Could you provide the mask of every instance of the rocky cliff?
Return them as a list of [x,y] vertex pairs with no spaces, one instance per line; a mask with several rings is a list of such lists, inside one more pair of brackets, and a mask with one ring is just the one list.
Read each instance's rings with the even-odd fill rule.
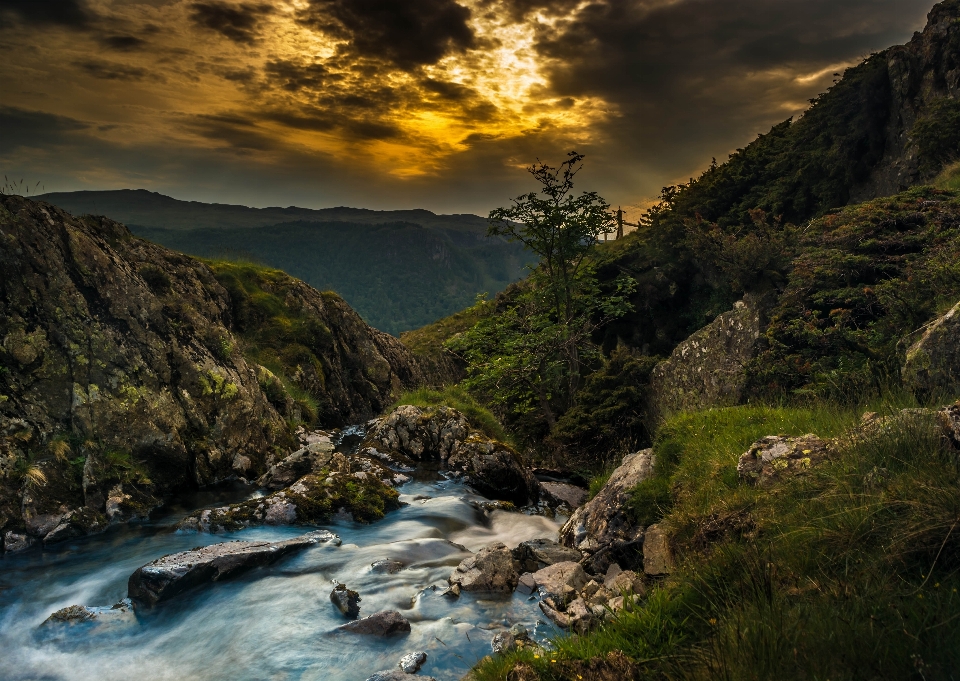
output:
[[293,447],[290,425],[304,419],[333,427],[381,412],[396,391],[419,383],[422,372],[410,353],[398,340],[372,329],[336,295],[319,292],[282,273],[249,266],[235,272],[226,264],[206,264],[134,237],[123,225],[104,218],[72,216],[52,206],[13,196],[0,196],[0,439],[0,529],[50,541],[104,526],[108,521],[141,515],[165,494],[237,475],[249,478],[263,473],[270,462]]

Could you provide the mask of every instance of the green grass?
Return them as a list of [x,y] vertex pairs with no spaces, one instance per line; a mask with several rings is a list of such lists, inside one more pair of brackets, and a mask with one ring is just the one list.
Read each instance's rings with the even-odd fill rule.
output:
[[411,405],[426,409],[441,406],[451,407],[463,413],[472,426],[492,438],[513,445],[513,441],[511,437],[504,429],[495,416],[487,409],[481,405],[464,389],[456,386],[448,386],[440,390],[428,388],[420,388],[403,394],[390,409],[403,405]]
[[[643,606],[586,636],[557,638],[552,653],[535,659],[529,650],[485,661],[475,670],[477,681],[508,678],[507,673],[522,663],[526,679],[573,679],[580,663],[619,649],[632,659],[639,678],[821,680],[956,679],[960,658],[960,454],[945,443],[932,420],[891,418],[885,427],[860,438],[840,437],[828,462],[767,492],[736,481],[736,460],[754,440],[764,435],[816,433],[825,438],[843,435],[859,421],[859,410],[826,404],[807,408],[745,406],[677,416],[663,425],[656,439],[657,474],[669,480],[670,507],[666,511],[679,561],[677,572],[653,589]],[[876,408],[883,415],[896,415],[900,405]]]
[[494,309],[494,303],[481,296],[474,305],[454,314],[418,329],[404,332],[400,336],[400,340],[415,354],[422,356],[436,358],[445,352],[444,345],[445,341],[462,332],[472,327],[481,319],[493,313]]

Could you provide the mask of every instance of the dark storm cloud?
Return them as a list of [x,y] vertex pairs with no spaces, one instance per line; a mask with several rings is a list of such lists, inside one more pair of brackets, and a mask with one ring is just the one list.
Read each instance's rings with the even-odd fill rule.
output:
[[333,75],[325,65],[317,63],[296,62],[291,60],[273,60],[266,63],[264,70],[265,76],[270,84],[291,92],[295,92],[306,89],[311,90],[318,89],[328,81],[339,79],[340,75]]
[[93,14],[82,0],[0,0],[0,28],[5,28],[19,23],[38,25],[58,25],[70,28],[86,28],[94,18]]
[[90,128],[88,124],[72,118],[7,106],[0,106],[0,129],[4,132],[0,137],[0,156],[22,147],[55,147],[72,140],[75,135]]
[[197,27],[215,31],[235,42],[243,44],[252,44],[260,35],[260,25],[264,17],[272,13],[274,8],[267,4],[233,4],[225,2],[214,1],[212,2],[198,2],[190,5],[190,18]]
[[148,42],[143,39],[132,35],[109,35],[100,37],[99,42],[106,47],[113,50],[127,52],[140,50],[147,46]]
[[89,75],[102,80],[141,81],[149,74],[145,68],[131,66],[122,64],[91,59],[75,62],[75,64]]
[[349,41],[352,53],[386,61],[406,70],[435,63],[448,54],[475,46],[475,36],[468,23],[471,11],[453,0],[311,0],[310,7],[301,14],[301,21],[305,24]]

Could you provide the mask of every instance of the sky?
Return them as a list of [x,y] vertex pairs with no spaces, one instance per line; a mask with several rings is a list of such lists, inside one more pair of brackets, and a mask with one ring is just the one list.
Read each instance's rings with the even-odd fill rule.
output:
[[587,156],[576,189],[592,190],[634,215],[656,197],[663,186],[685,181],[788,117],[798,115],[848,67],[922,29],[933,0],[251,0],[0,0],[0,56],[4,63],[0,108],[0,172],[36,191],[143,188],[184,199],[261,206],[424,208],[443,213],[485,213],[536,187],[524,169],[537,160],[556,166],[573,149]]

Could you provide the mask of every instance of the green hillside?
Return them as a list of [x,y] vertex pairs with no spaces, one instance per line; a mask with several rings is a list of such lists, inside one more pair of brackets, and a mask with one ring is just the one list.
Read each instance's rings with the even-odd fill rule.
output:
[[48,194],[41,198],[75,213],[103,214],[126,224],[137,235],[175,250],[202,257],[253,261],[284,270],[316,288],[336,291],[373,326],[394,335],[422,326],[472,304],[478,293],[496,293],[523,276],[529,257],[519,245],[486,236],[487,220],[473,215],[437,215],[425,210],[382,211],[342,208],[316,210],[296,208],[256,208],[180,201],[140,189],[109,192],[83,192]]

